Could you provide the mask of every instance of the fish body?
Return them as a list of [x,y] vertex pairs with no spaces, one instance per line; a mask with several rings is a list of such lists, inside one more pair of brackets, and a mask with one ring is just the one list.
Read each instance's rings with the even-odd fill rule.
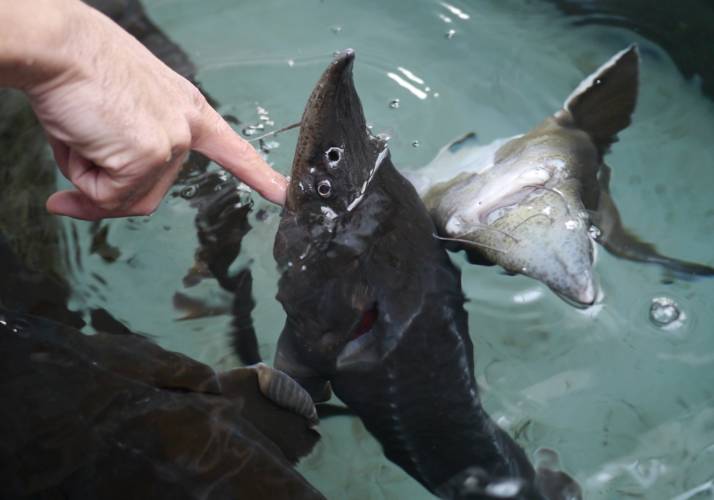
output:
[[[596,287],[592,269],[593,249],[589,233],[589,217],[584,198],[585,192],[595,183],[600,161],[597,150],[585,133],[578,129],[561,126],[554,117],[549,117],[541,125],[524,135],[497,142],[485,148],[491,154],[478,154],[480,162],[468,162],[468,170],[457,174],[454,178],[435,183],[422,193],[440,235],[455,241],[457,248],[464,247],[490,262],[497,263],[511,273],[522,273],[540,280],[562,295],[583,304],[591,304],[595,299]],[[454,162],[450,157],[455,155],[447,149],[435,162],[437,168],[447,161],[458,169],[459,161]],[[469,138],[457,148],[468,150],[475,141]],[[435,173],[432,178],[440,179],[441,174]]]
[[472,133],[444,148],[429,165],[408,175],[419,191],[433,218],[440,236],[449,241],[452,249],[465,249],[473,262],[499,265],[510,273],[527,275],[543,282],[559,295],[575,304],[586,306],[596,301],[598,290],[594,269],[594,242],[602,244],[606,250],[620,257],[641,262],[658,264],[685,277],[714,275],[714,268],[663,256],[652,245],[641,241],[623,226],[616,207],[609,193],[609,168],[604,162],[604,157],[620,131],[629,126],[636,103],[638,91],[639,57],[637,47],[633,45],[615,55],[581,83],[566,100],[561,109],[525,134],[497,141],[485,146],[479,146]]
[[291,465],[311,450],[319,437],[310,427],[312,422],[302,409],[283,404],[283,395],[290,392],[290,383],[271,383],[284,376],[261,365],[218,373],[208,366],[180,354],[168,352],[143,337],[129,332],[87,335],[69,326],[0,307],[0,395],[5,403],[0,411],[0,480],[0,498],[196,499],[201,498],[230,499],[241,498],[324,499]]
[[436,237],[432,220],[412,185],[395,169],[385,144],[369,133],[352,78],[353,51],[342,52],[322,75],[306,106],[292,170],[287,200],[275,241],[274,254],[282,273],[277,297],[288,315],[279,340],[274,366],[298,380],[319,402],[329,398],[331,390],[361,418],[367,428],[380,441],[387,456],[434,493],[448,495],[454,478],[475,466],[482,474],[484,489],[508,480],[516,485],[510,498],[544,498],[534,488],[534,470],[522,449],[492,421],[481,405],[474,376],[473,346],[470,340],[459,273]]

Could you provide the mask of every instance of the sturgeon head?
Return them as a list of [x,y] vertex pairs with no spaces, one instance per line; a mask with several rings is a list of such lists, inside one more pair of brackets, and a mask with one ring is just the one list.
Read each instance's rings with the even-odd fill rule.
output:
[[327,397],[325,383],[337,369],[338,359],[350,350],[346,346],[369,329],[377,317],[375,287],[368,274],[379,271],[365,263],[387,226],[391,224],[392,211],[383,194],[384,174],[398,175],[391,165],[385,143],[369,133],[352,78],[354,52],[348,49],[338,55],[322,75],[308,100],[303,116],[284,210],[274,245],[274,256],[282,273],[277,297],[284,307],[288,318],[276,358],[276,365],[301,382],[317,400]]
[[287,313],[287,321],[276,358],[276,366],[298,379],[317,398],[324,395],[324,382],[343,372],[370,368],[387,356],[400,341],[405,329],[418,313],[431,308],[424,296],[441,287],[451,290],[445,297],[454,297],[459,321],[465,321],[458,273],[433,235],[435,231],[430,217],[412,185],[393,168],[386,144],[369,132],[352,77],[354,51],[346,50],[338,55],[322,75],[309,98],[303,116],[285,205],[274,246],[274,255],[281,272],[277,297]]
[[[501,266],[509,272],[524,274],[541,281],[565,299],[583,306],[591,305],[597,297],[590,214],[597,209],[600,195],[598,179],[604,156],[619,131],[628,126],[636,103],[639,57],[635,45],[617,54],[582,82],[566,101],[562,109],[529,132],[500,145],[476,173],[466,172],[432,187],[424,196],[441,236],[452,239],[458,248],[466,248],[471,254]],[[472,156],[483,155],[477,149]]]

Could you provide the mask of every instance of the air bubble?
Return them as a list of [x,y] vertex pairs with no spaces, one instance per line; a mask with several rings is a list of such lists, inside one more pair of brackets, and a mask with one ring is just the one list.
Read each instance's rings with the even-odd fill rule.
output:
[[521,492],[522,486],[521,481],[514,479],[508,479],[493,484],[489,484],[486,488],[486,493],[499,498],[514,498]]
[[670,298],[666,297],[654,297],[650,307],[650,319],[656,326],[665,327],[671,325],[683,316],[676,302]]
[[196,194],[198,190],[196,186],[188,186],[184,188],[180,191],[180,196],[185,199],[189,199],[193,198]]
[[246,127],[242,130],[243,135],[248,136],[252,136],[256,135],[259,131],[263,131],[265,126],[263,123],[259,123],[256,125],[250,125]]
[[456,32],[454,29],[450,29],[446,32],[445,36],[447,39],[451,39],[455,36]]
[[333,33],[335,34],[339,34],[342,30],[343,29],[342,26],[336,25],[330,28]]
[[30,327],[29,323],[21,319],[17,319],[9,324],[10,332],[23,338],[27,338],[29,336],[26,330]]
[[392,109],[398,109],[400,105],[400,101],[397,97],[389,102],[389,107]]
[[420,146],[420,142],[417,140],[415,140],[411,142],[412,147],[417,148]]

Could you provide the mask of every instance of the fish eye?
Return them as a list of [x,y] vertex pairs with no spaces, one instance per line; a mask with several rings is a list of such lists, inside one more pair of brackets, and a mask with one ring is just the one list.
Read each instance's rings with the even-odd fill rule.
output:
[[344,152],[342,148],[336,147],[330,147],[325,153],[325,157],[327,161],[329,166],[335,168],[341,160]]
[[330,196],[332,187],[331,188],[331,183],[328,179],[324,179],[319,181],[316,187],[317,192],[321,197],[326,198]]

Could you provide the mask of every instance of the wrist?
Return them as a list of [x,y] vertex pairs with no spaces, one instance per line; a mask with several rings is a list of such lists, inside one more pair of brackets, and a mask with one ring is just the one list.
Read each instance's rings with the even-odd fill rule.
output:
[[0,0],[0,24],[3,28],[0,34],[0,86],[8,86],[26,90],[56,78],[67,72],[71,64],[68,48],[83,14],[82,10],[90,9],[78,0],[24,0],[20,2],[13,0]]

